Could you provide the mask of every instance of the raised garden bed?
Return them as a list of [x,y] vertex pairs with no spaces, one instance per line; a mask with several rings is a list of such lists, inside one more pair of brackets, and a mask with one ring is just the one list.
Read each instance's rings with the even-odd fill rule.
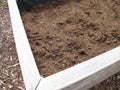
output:
[[62,70],[70,67],[74,65],[82,62],[114,48],[120,45],[120,20],[119,16],[120,10],[119,12],[120,7],[116,4],[117,2],[101,1],[96,2],[92,0],[85,1],[73,0],[54,0],[48,3],[42,4],[41,4],[33,8],[31,12],[22,12],[22,19],[24,23],[26,31],[32,50],[39,70],[42,75],[47,76],[53,74]]
[[[38,85],[38,89],[46,90],[50,87],[50,90],[63,89],[68,89],[66,90],[75,89],[87,89],[119,71],[120,69],[120,57],[119,55],[120,51],[120,47],[118,47],[120,44],[120,17],[119,19],[120,11],[119,2],[117,1],[112,2],[111,0],[107,1],[97,1],[90,0],[86,1],[76,0],[53,0],[52,2],[41,4],[33,8],[31,12],[23,12],[21,13],[23,21],[30,44],[36,61],[36,64],[35,63],[27,39],[19,14],[18,9],[16,9],[17,16],[13,17],[12,16],[15,12],[11,11],[11,15],[13,25],[14,33],[20,61],[22,63],[21,67],[24,74],[23,74],[25,81],[26,86],[31,90],[31,88],[36,88]],[[28,84],[29,82],[27,75],[31,73],[31,77],[34,78],[29,81],[33,83],[32,80],[36,78],[36,83],[30,88]],[[36,65],[37,64],[40,74],[46,77],[46,78],[41,79],[37,70]],[[16,2],[9,3],[16,8]],[[23,66],[28,63],[29,61],[31,64],[27,66]],[[15,18],[19,19],[17,24]],[[26,70],[28,67],[30,71],[26,72]],[[26,49],[23,53],[22,49]]]

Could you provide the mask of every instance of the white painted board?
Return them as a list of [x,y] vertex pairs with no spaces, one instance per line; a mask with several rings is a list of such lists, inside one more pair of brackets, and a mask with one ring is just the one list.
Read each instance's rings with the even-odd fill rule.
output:
[[110,76],[120,71],[120,46],[116,48],[105,53],[93,58],[89,60],[74,66],[68,69],[64,70],[60,72],[47,77],[41,80],[41,81],[37,89],[38,90],[86,90],[102,81],[106,79]]
[[14,37],[16,45],[17,52],[18,54],[19,62],[20,64],[23,77],[26,89],[27,90],[35,90],[36,87],[42,77],[40,75],[38,71],[38,69],[35,62],[30,46],[27,38],[26,34],[21,18],[16,2],[16,0],[8,0],[8,4],[11,18],[12,25]]

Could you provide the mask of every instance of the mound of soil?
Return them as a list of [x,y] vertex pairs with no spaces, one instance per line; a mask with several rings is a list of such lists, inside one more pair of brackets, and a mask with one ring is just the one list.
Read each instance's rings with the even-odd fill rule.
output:
[[46,77],[47,76],[53,74],[62,70],[70,67],[74,65],[82,62],[114,48],[120,45],[120,0],[51,0],[51,2],[44,3],[34,7],[31,12],[23,12],[21,13],[22,17],[25,27],[30,44],[39,70],[42,75]]

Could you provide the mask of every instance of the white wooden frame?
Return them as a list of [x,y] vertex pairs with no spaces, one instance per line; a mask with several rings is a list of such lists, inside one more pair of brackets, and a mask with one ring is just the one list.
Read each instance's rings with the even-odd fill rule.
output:
[[13,30],[14,37],[16,45],[16,47],[20,64],[24,81],[26,89],[27,90],[85,90],[95,85],[104,80],[110,76],[120,71],[120,46],[107,52],[93,58],[84,62],[67,69],[57,73],[44,78],[39,74],[34,58],[28,41],[23,24],[21,18],[16,2],[16,0],[8,0],[9,9],[10,13]]

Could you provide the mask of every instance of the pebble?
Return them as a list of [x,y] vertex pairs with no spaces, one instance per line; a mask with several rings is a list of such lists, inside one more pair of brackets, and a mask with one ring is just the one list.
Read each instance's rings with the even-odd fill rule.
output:
[[118,75],[117,78],[120,79],[120,75]]
[[1,79],[0,82],[0,86],[4,84],[4,83]]
[[10,89],[13,88],[13,85],[9,84],[7,85]]

